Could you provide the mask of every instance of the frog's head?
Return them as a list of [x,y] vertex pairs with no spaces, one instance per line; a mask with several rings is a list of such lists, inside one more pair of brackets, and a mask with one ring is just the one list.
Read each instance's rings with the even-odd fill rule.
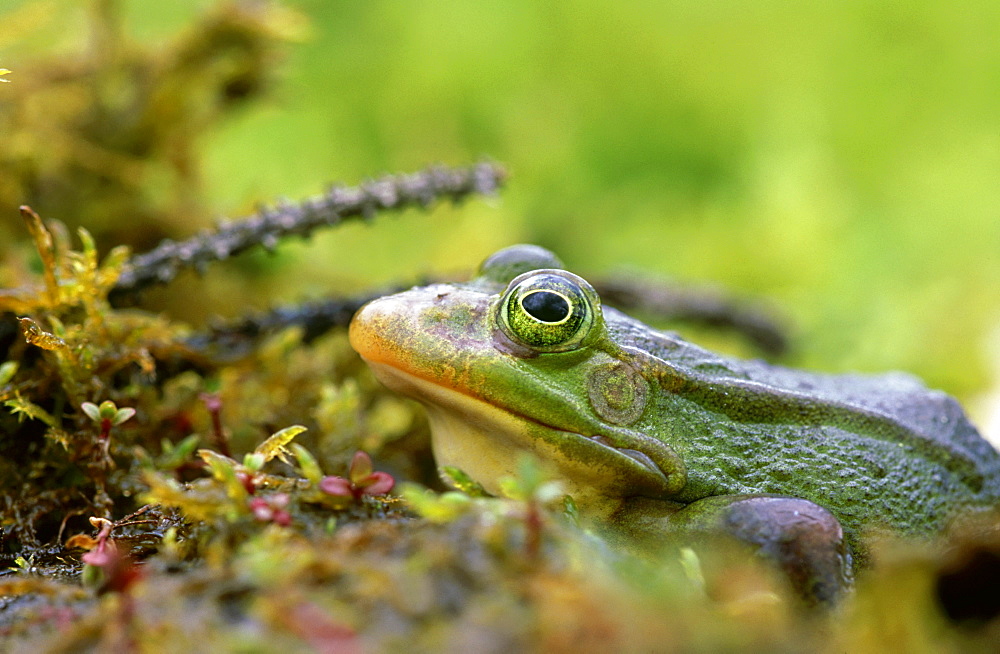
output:
[[467,284],[435,284],[374,300],[356,314],[350,328],[350,342],[386,386],[418,400],[427,407],[437,463],[461,468],[494,494],[499,491],[498,479],[515,473],[519,452],[531,452],[553,469],[577,500],[598,510],[612,505],[604,499],[636,496],[669,497],[683,487],[685,474],[678,456],[664,443],[643,433],[640,425],[652,419],[650,383],[624,350],[610,339],[598,295],[584,279],[563,269],[556,257],[540,247],[521,245],[499,251],[482,264],[478,277]]

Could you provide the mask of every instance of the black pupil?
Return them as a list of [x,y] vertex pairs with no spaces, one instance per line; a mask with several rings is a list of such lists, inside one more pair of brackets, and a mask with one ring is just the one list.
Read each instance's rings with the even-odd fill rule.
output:
[[547,291],[538,291],[525,296],[521,302],[522,306],[527,313],[536,319],[543,322],[554,323],[564,320],[569,313],[569,305],[565,298],[559,294]]

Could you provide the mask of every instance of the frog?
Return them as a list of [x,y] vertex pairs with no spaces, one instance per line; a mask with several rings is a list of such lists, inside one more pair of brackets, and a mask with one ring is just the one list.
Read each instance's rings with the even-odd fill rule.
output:
[[561,484],[584,516],[621,534],[652,542],[722,533],[776,562],[801,597],[814,604],[832,605],[851,587],[855,568],[866,564],[870,534],[889,533],[924,539],[940,533],[957,515],[988,511],[1000,504],[1000,453],[980,435],[956,400],[906,373],[861,374],[812,372],[712,352],[669,332],[655,329],[603,303],[593,287],[546,248],[517,244],[491,255],[468,282],[434,283],[373,300],[356,312],[349,329],[349,342],[384,385],[425,405],[430,426],[433,453],[438,466],[458,468],[492,494],[501,493],[501,480],[514,474],[524,453],[534,456]]

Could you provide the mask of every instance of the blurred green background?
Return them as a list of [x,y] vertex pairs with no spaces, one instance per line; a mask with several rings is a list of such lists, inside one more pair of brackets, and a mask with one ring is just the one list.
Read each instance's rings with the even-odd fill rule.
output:
[[[539,2],[535,0],[419,2],[299,0],[287,2],[286,26],[300,38],[289,45],[271,96],[229,119],[198,144],[203,163],[200,191],[214,215],[244,216],[262,201],[320,193],[331,181],[356,182],[379,173],[414,170],[430,163],[464,164],[485,156],[505,164],[512,177],[499,199],[345,227],[242,264],[248,284],[239,302],[265,306],[434,273],[468,271],[495,249],[519,241],[551,247],[578,273],[596,275],[626,266],[690,281],[712,281],[737,294],[773,301],[794,325],[794,364],[829,370],[908,369],[970,402],[992,384],[1000,338],[1000,3],[816,1]],[[48,7],[31,27],[33,38],[0,37],[0,66],[14,71],[1,93],[15,90],[19,60],[44,52],[80,48],[85,39],[83,2],[8,2],[13,10],[28,4]],[[167,39],[216,3],[205,0],[125,1],[127,32],[144,45]],[[208,308],[231,313],[234,295]],[[984,423],[989,409],[980,403],[977,416]],[[6,207],[3,221],[18,220]]]

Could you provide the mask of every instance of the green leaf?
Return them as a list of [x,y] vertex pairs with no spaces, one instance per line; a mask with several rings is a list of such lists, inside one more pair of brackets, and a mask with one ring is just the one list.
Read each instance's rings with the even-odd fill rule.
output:
[[5,361],[0,367],[0,385],[5,385],[11,381],[18,371],[19,365],[18,361]]
[[183,465],[191,456],[197,447],[200,437],[196,434],[191,434],[175,445],[168,440],[164,439],[162,443],[162,454],[156,466],[164,470],[173,470]]
[[208,449],[201,449],[197,451],[198,456],[208,465],[215,479],[220,480],[224,480],[228,478],[230,474],[235,475],[234,467],[238,464],[235,460]]
[[400,495],[416,513],[431,522],[440,523],[446,523],[454,520],[464,514],[472,505],[473,499],[461,492],[451,491],[439,495],[417,484],[411,483],[403,483],[400,487]]
[[82,252],[87,260],[88,266],[92,269],[96,268],[97,254],[97,249],[95,241],[89,231],[80,226],[78,233],[82,246]]
[[81,408],[88,417],[95,422],[99,422],[101,419],[100,410],[98,406],[91,402],[85,402],[81,404]]
[[349,470],[349,476],[352,482],[357,483],[362,482],[370,476],[374,470],[373,463],[369,455],[362,451],[358,451],[354,454]]
[[133,408],[125,407],[117,410],[114,416],[111,420],[112,425],[116,426],[123,423],[135,415],[137,411]]
[[579,524],[579,509],[573,497],[569,495],[564,495],[562,499],[563,503],[563,514],[570,520],[572,524],[577,525]]
[[307,430],[305,426],[295,425],[283,429],[277,432],[255,448],[254,453],[258,453],[264,456],[266,462],[277,456],[282,462],[289,463],[288,457],[289,451],[284,447],[297,435]]
[[237,462],[230,458],[210,450],[202,449],[197,453],[206,463],[211,471],[214,479],[223,482],[228,497],[239,503],[245,502],[248,496],[246,489],[236,476],[236,470]]
[[17,395],[13,399],[5,401],[4,405],[10,409],[12,414],[17,415],[19,420],[25,417],[32,419],[40,420],[53,429],[59,429],[60,421],[39,406]]
[[297,443],[294,443],[290,446],[293,453],[298,460],[299,464],[299,469],[304,478],[314,485],[318,485],[323,476],[322,470],[314,456],[303,446]]
[[445,484],[465,493],[473,497],[486,497],[488,494],[481,484],[471,478],[462,470],[456,467],[450,466],[441,466],[438,471]]
[[694,585],[703,590],[705,589],[705,581],[700,560],[696,552],[688,546],[680,549],[679,561],[682,569],[685,575]]

